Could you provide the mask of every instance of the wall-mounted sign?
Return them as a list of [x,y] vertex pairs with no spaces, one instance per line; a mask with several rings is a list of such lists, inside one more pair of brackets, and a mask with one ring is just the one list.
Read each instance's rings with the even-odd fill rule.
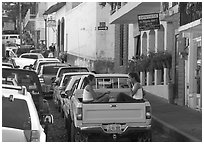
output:
[[100,22],[98,28],[98,30],[108,30],[108,27],[106,26],[106,22]]
[[144,14],[138,15],[138,18],[139,30],[142,31],[154,29],[158,29],[160,28],[159,13],[152,13],[148,14]]
[[56,27],[56,21],[54,20],[48,20],[47,22],[47,26],[50,27]]

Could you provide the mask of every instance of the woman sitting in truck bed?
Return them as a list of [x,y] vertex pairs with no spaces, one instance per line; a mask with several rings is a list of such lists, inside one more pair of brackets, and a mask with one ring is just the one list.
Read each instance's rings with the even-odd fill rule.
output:
[[119,102],[132,102],[143,99],[143,91],[142,87],[140,83],[140,79],[138,74],[136,73],[130,73],[128,74],[129,80],[127,82],[128,86],[129,84],[130,91],[130,95],[128,95],[124,93],[119,93],[116,98],[116,101]]
[[109,94],[110,92],[111,91],[106,92],[100,96],[97,96],[97,95],[93,89],[93,87],[92,87],[95,83],[95,76],[91,74],[90,74],[84,79],[85,81],[85,87],[83,93],[83,102],[108,102],[109,100],[109,96],[105,94]]

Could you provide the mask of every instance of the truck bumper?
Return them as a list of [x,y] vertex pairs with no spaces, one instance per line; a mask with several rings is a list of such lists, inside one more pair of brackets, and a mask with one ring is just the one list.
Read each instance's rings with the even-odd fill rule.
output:
[[123,132],[119,133],[107,133],[103,128],[99,126],[93,127],[82,127],[80,128],[82,132],[83,133],[89,135],[95,134],[103,136],[109,136],[115,134],[117,134],[117,137],[127,137],[131,136],[132,138],[132,135],[137,135],[139,133],[148,133],[150,132],[151,134],[151,125],[146,126],[148,127],[127,127]]

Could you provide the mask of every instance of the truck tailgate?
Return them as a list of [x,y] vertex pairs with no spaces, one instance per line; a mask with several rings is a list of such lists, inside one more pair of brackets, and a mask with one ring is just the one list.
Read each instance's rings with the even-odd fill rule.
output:
[[145,103],[105,103],[107,104],[102,103],[100,103],[95,104],[83,104],[83,123],[118,123],[137,122],[145,122]]

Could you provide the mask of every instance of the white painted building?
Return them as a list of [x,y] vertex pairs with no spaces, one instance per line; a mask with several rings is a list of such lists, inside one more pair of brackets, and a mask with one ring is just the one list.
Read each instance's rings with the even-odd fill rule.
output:
[[[114,26],[110,26],[108,23],[109,13],[108,9],[104,9],[100,7],[98,3],[88,2],[84,2],[86,3],[83,3],[66,13],[66,45],[65,52],[66,50],[69,54],[88,59],[88,60],[107,59],[113,59],[114,55],[113,51],[114,49],[114,40],[113,42],[114,34]],[[106,27],[107,25],[108,30],[98,30],[99,25],[100,27],[100,22],[105,22]]]

